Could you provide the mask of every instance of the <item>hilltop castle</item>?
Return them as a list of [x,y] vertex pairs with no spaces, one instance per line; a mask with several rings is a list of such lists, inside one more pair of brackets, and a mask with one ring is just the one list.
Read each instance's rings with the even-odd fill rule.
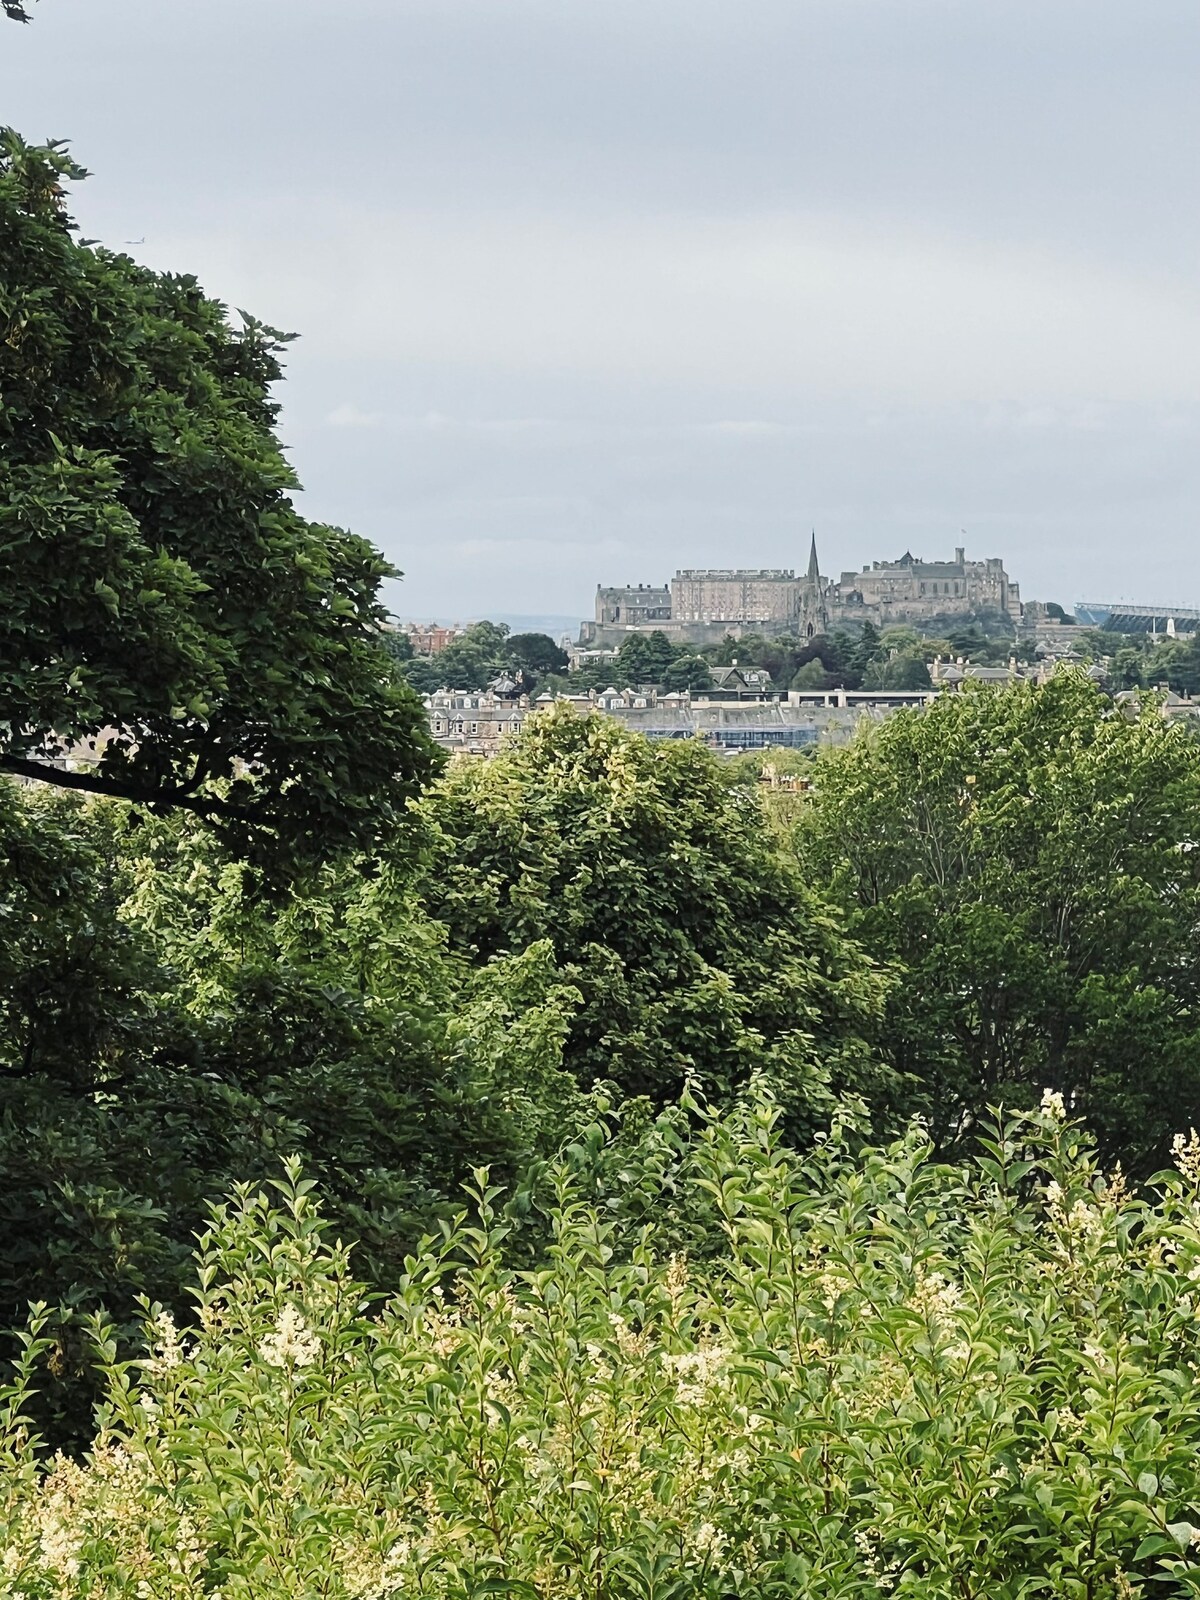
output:
[[668,586],[597,587],[595,619],[582,625],[580,643],[593,646],[614,645],[630,631],[660,629],[675,640],[704,644],[729,634],[768,630],[810,638],[843,626],[913,624],[928,629],[978,620],[1015,627],[1021,615],[1019,588],[1009,578],[999,557],[968,562],[963,547],[956,549],[953,561],[927,562],[906,553],[894,562],[876,562],[858,572],[843,572],[836,582],[821,575],[814,533],[806,572],[798,576],[794,569],[680,569]]

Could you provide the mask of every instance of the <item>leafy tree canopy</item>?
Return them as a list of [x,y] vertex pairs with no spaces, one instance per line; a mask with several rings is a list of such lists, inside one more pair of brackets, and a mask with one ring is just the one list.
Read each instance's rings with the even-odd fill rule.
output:
[[632,633],[623,640],[619,652],[619,662],[626,682],[632,684],[662,684],[670,668],[680,653],[663,632],[657,629],[647,633]]
[[366,1270],[379,1277],[398,1271],[405,1252],[452,1203],[459,1185],[482,1160],[515,1179],[571,1129],[576,1086],[560,1069],[561,1047],[577,999],[556,975],[549,946],[534,943],[514,957],[474,967],[451,953],[412,891],[411,828],[399,848],[371,858],[346,857],[309,872],[287,904],[263,903],[250,870],[225,856],[211,830],[184,813],[146,819],[128,807],[38,788],[27,795],[0,778],[0,1254],[0,1334],[20,1324],[31,1299],[69,1308],[56,1327],[58,1353],[45,1382],[43,1422],[58,1441],[86,1430],[89,1407],[86,1348],[77,1318],[102,1304],[124,1326],[139,1294],[181,1307],[180,1277],[207,1202],[241,1179],[260,1180],[286,1152],[298,1152],[326,1186],[342,1231],[357,1240]]
[[920,655],[908,650],[869,663],[863,675],[862,688],[869,690],[917,690],[931,688],[931,679],[927,665]]
[[1200,744],[1153,705],[1122,716],[1081,673],[1060,672],[1041,688],[968,686],[921,713],[901,713],[843,750],[823,753],[816,766],[816,790],[794,834],[801,867],[813,881],[829,883],[850,915],[850,929],[878,961],[895,965],[901,979],[890,992],[886,1033],[888,1056],[912,1086],[903,1107],[927,1114],[941,1143],[952,1145],[974,1127],[985,1103],[1027,1102],[1049,1083],[1091,1115],[1106,1151],[1138,1164],[1155,1160],[1168,1133],[1200,1120],[1200,970],[1195,933],[1200,921]]
[[562,974],[584,997],[568,1036],[563,1060],[584,1087],[611,1079],[625,1092],[670,1102],[690,1077],[719,1097],[758,1071],[775,1084],[794,1112],[796,1131],[808,1128],[836,1090],[863,1089],[871,1078],[867,1047],[881,995],[880,981],[820,899],[807,891],[776,850],[753,793],[730,783],[721,762],[697,740],[652,744],[598,715],[579,717],[562,707],[530,719],[515,745],[490,762],[454,767],[420,806],[438,838],[424,891],[431,913],[448,927],[451,946],[478,963],[549,940]]
[[829,675],[821,656],[814,656],[802,665],[792,677],[790,687],[797,690],[825,688],[829,681]]
[[672,662],[664,675],[663,686],[668,692],[698,692],[713,687],[713,677],[708,663],[700,655],[681,655]]
[[442,688],[482,691],[499,675],[511,674],[525,691],[532,692],[542,676],[564,671],[568,664],[567,656],[548,635],[537,633],[510,635],[507,625],[484,620],[471,625],[463,636],[432,657],[414,657],[403,666],[407,681],[424,694]]
[[519,668],[536,677],[551,673],[565,671],[568,666],[568,654],[546,634],[537,631],[510,635],[507,640],[507,658]]
[[[296,481],[273,431],[280,336],[246,316],[239,332],[190,277],[162,275],[78,240],[63,204],[63,182],[85,176],[58,144],[32,148],[10,131],[0,136],[0,319],[0,547],[6,575],[0,621],[0,769],[206,817],[240,851],[312,857],[366,840],[401,817],[405,803],[440,764],[418,701],[397,678],[380,638],[379,581],[392,569],[365,540],[300,518],[289,497]],[[100,764],[84,771],[48,771],[44,763],[64,746],[100,736]]]

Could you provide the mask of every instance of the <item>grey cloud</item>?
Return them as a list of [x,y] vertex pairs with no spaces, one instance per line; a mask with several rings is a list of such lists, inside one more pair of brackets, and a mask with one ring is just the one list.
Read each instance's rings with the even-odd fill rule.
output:
[[212,292],[305,335],[291,351],[284,426],[311,510],[373,536],[409,574],[397,604],[418,614],[586,610],[596,578],[660,577],[682,562],[802,562],[807,527],[816,523],[829,570],[912,546],[930,555],[958,543],[1005,556],[1027,592],[1073,601],[1084,588],[1149,599],[1196,600],[1200,312],[1197,288],[1200,17],[1191,0],[1055,0],[475,0],[42,0],[34,26],[4,35],[4,115],[29,135],[69,135],[96,176],[75,197],[86,231],[114,242],[146,236],[136,253],[155,266],[196,270]]

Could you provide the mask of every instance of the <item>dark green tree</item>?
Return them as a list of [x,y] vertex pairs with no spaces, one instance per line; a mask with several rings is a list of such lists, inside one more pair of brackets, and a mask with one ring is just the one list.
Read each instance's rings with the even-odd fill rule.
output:
[[395,627],[385,629],[381,636],[381,642],[393,660],[399,663],[411,660],[414,654],[410,636],[405,632]]
[[634,633],[627,636],[620,646],[619,661],[623,676],[628,684],[662,684],[669,669],[679,652],[662,631],[657,629],[647,633]]
[[1145,664],[1145,680],[1152,685],[1165,684],[1175,693],[1190,696],[1200,695],[1200,634],[1194,633],[1188,637],[1163,640],[1152,650]]
[[849,670],[861,677],[871,662],[883,655],[883,650],[879,632],[871,622],[867,621],[863,625],[857,637],[848,651],[847,664]]
[[[440,764],[418,702],[399,680],[381,640],[380,580],[392,569],[365,540],[300,518],[289,497],[296,481],[273,432],[280,337],[247,317],[240,332],[190,278],[158,274],[78,240],[63,204],[63,182],[85,176],[59,145],[31,148],[10,130],[0,137],[0,528],[5,591],[0,617],[0,769],[205,817],[238,850],[308,859],[367,840],[403,817],[405,804]],[[100,764],[79,770],[45,767],[62,746],[107,734]]]
[[963,657],[970,661],[986,662],[991,660],[994,653],[991,649],[989,638],[978,624],[974,622],[949,630],[948,639],[952,654],[956,657]]
[[567,653],[546,634],[537,632],[509,635],[506,642],[507,658],[513,666],[535,680],[548,674],[565,672],[569,664]]
[[1146,657],[1142,651],[1130,646],[1122,646],[1111,658],[1107,671],[1106,680],[1111,689],[1118,691],[1145,686]]
[[931,679],[927,664],[919,654],[907,651],[872,661],[863,673],[862,688],[869,690],[917,690],[931,688]]
[[681,655],[668,667],[663,680],[663,687],[669,692],[679,692],[684,691],[699,692],[713,687],[713,676],[708,664],[700,655]]
[[444,931],[431,923],[412,890],[411,829],[396,850],[369,859],[348,857],[305,874],[302,893],[264,903],[251,871],[224,855],[210,828],[183,813],[146,820],[128,807],[39,789],[26,796],[0,778],[0,1361],[12,1352],[3,1331],[20,1326],[31,1299],[67,1306],[46,1383],[42,1420],[58,1441],[87,1431],[90,1347],[77,1318],[101,1305],[127,1326],[140,1293],[188,1314],[179,1279],[207,1206],[240,1181],[260,1183],[294,1150],[329,1189],[340,1226],[375,1282],[394,1280],[407,1248],[456,1203],[460,1185],[481,1162],[512,1183],[572,1130],[578,1094],[558,1063],[576,997],[561,984],[545,943],[475,969],[446,952]]
[[440,688],[483,691],[490,681],[510,666],[507,626],[484,620],[470,626],[463,637],[455,640],[438,654],[428,657],[415,657],[403,664],[402,670],[407,681],[420,693],[428,693]]
[[825,688],[830,678],[824,663],[820,656],[813,655],[793,674],[790,683],[790,688],[797,690]]
[[1200,1121],[1200,958],[1194,930],[1200,925],[1200,742],[1148,702],[1139,713],[1117,711],[1083,674],[1061,672],[1040,688],[1022,684],[1005,690],[970,684],[921,713],[904,712],[817,763],[815,796],[795,830],[799,861],[813,881],[830,884],[850,916],[850,928],[877,960],[895,966],[901,978],[890,994],[885,1050],[911,1089],[899,1109],[923,1112],[944,1149],[970,1135],[988,1103],[1030,1104],[1049,1085],[1092,1119],[1108,1155],[1141,1168],[1158,1160],[1169,1133]]

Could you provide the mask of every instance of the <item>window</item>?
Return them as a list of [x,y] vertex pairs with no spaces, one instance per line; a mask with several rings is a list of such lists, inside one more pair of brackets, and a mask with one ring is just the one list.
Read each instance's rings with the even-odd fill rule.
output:
[[469,732],[473,735],[477,735],[479,730],[479,725],[477,721],[471,721]]

